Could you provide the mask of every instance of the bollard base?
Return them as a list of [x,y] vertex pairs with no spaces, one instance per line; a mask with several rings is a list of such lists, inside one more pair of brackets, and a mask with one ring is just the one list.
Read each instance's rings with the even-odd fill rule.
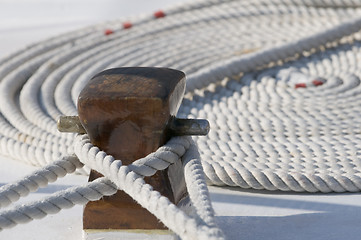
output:
[[134,240],[175,240],[179,239],[172,231],[168,230],[143,230],[139,229],[129,230],[124,230],[104,229],[87,229],[83,231],[83,240],[117,240],[121,239]]

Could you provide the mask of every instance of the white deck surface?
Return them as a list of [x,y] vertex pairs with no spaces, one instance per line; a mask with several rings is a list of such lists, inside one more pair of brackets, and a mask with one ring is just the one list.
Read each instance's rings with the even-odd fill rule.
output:
[[[361,239],[361,195],[357,193],[353,194],[305,194],[244,190],[236,188],[226,188],[210,187],[212,201],[217,214],[217,221],[229,239],[286,239],[298,240],[325,239],[329,240],[338,239]],[[5,55],[25,45],[56,34],[101,21],[159,9],[166,4],[182,1],[178,0],[144,0],[124,1],[108,0],[104,1],[88,0],[71,1],[67,0],[54,0],[50,1],[34,0],[0,0],[0,58]],[[35,240],[70,240],[81,239],[82,227],[82,206],[75,207],[33,222],[0,232],[0,239],[15,240],[22,239]],[[21,178],[36,169],[20,162],[0,157],[0,186]],[[70,175],[25,198],[16,204],[38,199],[51,193],[87,182],[86,176]]]

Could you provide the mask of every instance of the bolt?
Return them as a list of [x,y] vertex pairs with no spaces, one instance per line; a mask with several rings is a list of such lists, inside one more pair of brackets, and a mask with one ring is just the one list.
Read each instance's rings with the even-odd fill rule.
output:
[[[174,117],[169,121],[168,127],[172,135],[176,136],[193,135],[207,135],[210,129],[209,122],[204,119],[182,119]],[[57,123],[57,127],[60,132],[70,132],[82,134],[86,133],[86,132],[80,121],[78,116],[61,116]]]
[[86,133],[86,132],[80,121],[78,116],[60,116],[60,117],[57,122],[57,127],[60,132],[70,132],[82,134]]

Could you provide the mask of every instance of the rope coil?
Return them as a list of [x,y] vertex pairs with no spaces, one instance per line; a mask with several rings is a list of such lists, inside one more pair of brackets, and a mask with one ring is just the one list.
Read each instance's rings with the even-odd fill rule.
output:
[[[202,160],[202,164],[208,184],[236,186],[247,188],[288,191],[327,192],[355,192],[361,189],[361,174],[360,61],[361,2],[352,0],[327,0],[319,1],[299,0],[211,1],[200,0],[136,18],[110,22],[68,33],[31,46],[0,60],[0,150],[3,155],[39,166],[45,165],[73,153],[74,134],[59,134],[55,128],[56,119],[61,115],[76,115],[77,96],[88,80],[97,73],[107,68],[125,66],[158,66],[175,68],[187,72],[187,93],[178,115],[182,118],[207,118],[211,124],[211,131],[207,137],[195,138]],[[124,179],[131,170],[147,175],[154,171],[153,166],[142,167],[144,159],[126,169],[120,165],[104,169],[109,174],[114,174],[122,168],[123,181],[138,181],[138,173],[133,173]],[[91,167],[97,168],[114,160],[101,153]],[[83,153],[91,158],[95,153],[88,144]],[[166,156],[151,156],[172,159],[176,157],[173,152]],[[159,160],[158,167],[163,168],[169,163]],[[10,196],[5,201],[16,201],[17,195]],[[150,189],[141,190],[156,198]],[[37,188],[33,183],[29,183],[29,190]],[[209,228],[212,224],[209,220],[203,220]],[[193,222],[188,228],[193,229],[197,224]]]

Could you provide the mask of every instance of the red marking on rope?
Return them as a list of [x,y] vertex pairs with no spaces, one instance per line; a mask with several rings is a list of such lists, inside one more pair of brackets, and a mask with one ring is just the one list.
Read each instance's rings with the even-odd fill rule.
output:
[[319,86],[324,84],[324,82],[320,80],[316,80],[318,79],[312,81],[312,82],[314,86]]
[[123,24],[123,28],[126,29],[128,29],[132,27],[132,23],[130,22],[124,22]]
[[155,11],[154,16],[156,18],[162,18],[166,16],[166,14],[161,10],[160,10],[156,12]]
[[114,33],[114,31],[110,29],[106,29],[104,32],[105,35],[110,35]]
[[295,88],[306,88],[307,87],[305,83],[297,83],[296,85],[295,83]]

